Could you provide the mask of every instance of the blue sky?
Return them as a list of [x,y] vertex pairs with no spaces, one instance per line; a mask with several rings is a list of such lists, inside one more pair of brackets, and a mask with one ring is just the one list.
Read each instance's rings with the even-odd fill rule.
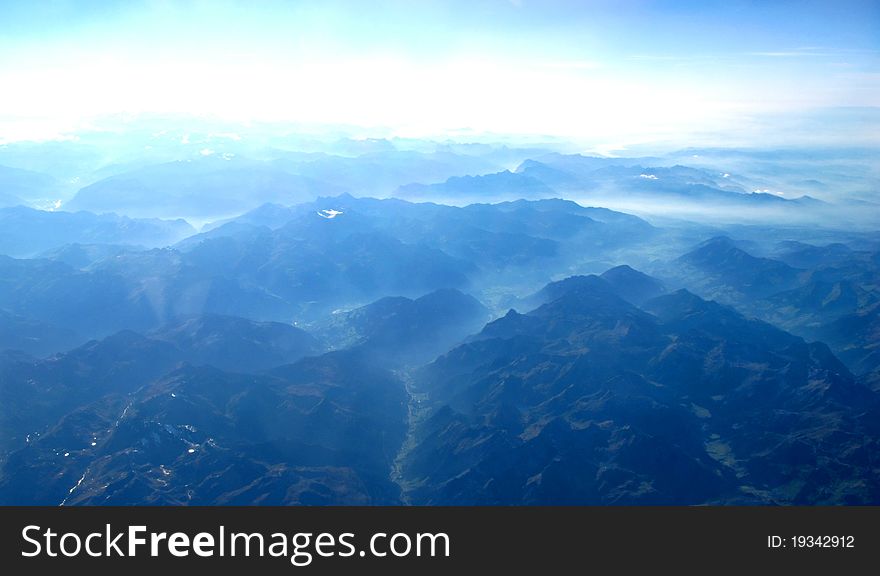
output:
[[[45,137],[80,129],[109,114],[201,114],[237,121],[273,121],[359,125],[372,135],[438,136],[475,133],[540,134],[607,146],[666,141],[691,142],[823,139],[862,142],[875,137],[864,121],[875,119],[880,100],[880,3],[871,1],[783,2],[561,1],[543,0],[411,1],[235,2],[222,0],[127,2],[71,0],[0,2],[0,138]],[[823,124],[818,135],[816,118],[835,118]]]

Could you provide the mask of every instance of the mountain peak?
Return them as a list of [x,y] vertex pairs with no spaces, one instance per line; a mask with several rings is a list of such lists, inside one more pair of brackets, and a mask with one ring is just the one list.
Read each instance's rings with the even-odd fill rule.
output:
[[647,300],[663,294],[666,290],[662,282],[627,265],[621,265],[605,271],[600,277],[610,285],[621,298],[638,305]]

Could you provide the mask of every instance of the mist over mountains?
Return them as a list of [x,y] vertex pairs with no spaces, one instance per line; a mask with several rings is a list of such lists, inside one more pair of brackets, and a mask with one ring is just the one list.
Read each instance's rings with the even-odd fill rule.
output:
[[880,500],[880,234],[876,157],[865,150],[755,150],[695,149],[633,157],[592,156],[558,143],[464,142],[167,129],[147,124],[140,129],[84,133],[78,140],[0,145],[0,504],[164,504],[370,504],[877,504]]

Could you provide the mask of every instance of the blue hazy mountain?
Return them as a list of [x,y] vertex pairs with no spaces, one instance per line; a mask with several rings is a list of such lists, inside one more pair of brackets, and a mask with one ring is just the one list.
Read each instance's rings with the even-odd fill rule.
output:
[[462,288],[467,286],[472,264],[423,243],[405,243],[368,219],[348,211],[338,218],[328,218],[311,211],[275,230],[267,228],[234,229],[233,236],[221,236],[224,226],[185,244],[181,258],[199,267],[227,277],[236,278],[282,299],[305,315],[320,311],[328,312],[347,303],[369,301],[386,294],[415,296],[437,288]]
[[880,370],[880,303],[873,303],[856,311],[844,314],[820,327],[816,334],[835,348],[841,358],[858,374],[864,374],[874,371]]
[[32,319],[12,313],[6,310],[0,309],[0,350],[15,350],[38,356],[47,355],[54,352],[71,348],[83,340],[72,330],[56,326],[50,323]]
[[0,308],[26,318],[48,324],[62,330],[70,330],[85,338],[102,337],[123,329],[150,330],[181,316],[205,313],[245,316],[256,318],[279,317],[291,307],[278,297],[238,280],[205,271],[187,262],[176,252],[158,249],[144,252],[127,252],[110,257],[81,270],[61,262],[41,259],[21,260],[0,256],[0,270],[5,280],[0,286]]
[[325,351],[325,347],[314,337],[300,328],[278,322],[258,322],[237,317],[207,314],[182,318],[149,333],[148,338],[173,344],[184,352],[186,361],[196,365],[210,365],[224,370],[238,372],[255,372],[294,362],[304,357],[317,355]]
[[664,294],[667,290],[661,281],[626,265],[620,265],[607,270],[600,275],[583,275],[571,276],[562,280],[551,282],[535,293],[521,300],[517,305],[522,308],[532,309],[557,299],[563,295],[575,291],[589,291],[600,292],[615,298],[620,298],[632,304],[639,305],[648,300]]
[[833,265],[843,260],[847,260],[856,255],[853,249],[842,243],[834,243],[824,246],[818,246],[796,241],[785,241],[778,244],[775,248],[775,257],[791,266],[803,268],[813,268],[823,265]]
[[662,282],[627,265],[621,265],[603,272],[600,277],[611,285],[616,294],[628,302],[639,305],[646,301],[661,295],[667,290]]
[[476,299],[457,290],[447,289],[435,291],[415,299],[400,297],[386,297],[354,310],[333,312],[332,319],[319,331],[325,340],[337,347],[356,347],[385,362],[419,364],[429,361],[473,333],[479,331],[488,319],[489,311]]
[[111,244],[89,244],[71,243],[39,253],[36,258],[61,262],[77,269],[84,269],[95,263],[105,259],[120,256],[130,252],[144,251],[145,249],[140,247]]
[[100,215],[88,212],[43,211],[21,206],[0,209],[0,253],[16,257],[29,257],[70,244],[110,244],[147,247],[166,246],[193,234],[195,230],[184,220],[134,219],[110,213]]
[[28,170],[0,165],[0,207],[12,206],[24,203],[40,203],[47,204],[63,196],[67,189],[56,179],[50,175]]
[[794,241],[783,242],[765,249],[773,258],[753,256],[727,237],[716,237],[701,244],[663,269],[669,282],[687,286],[705,297],[712,298],[734,306],[743,313],[765,320],[810,340],[826,341],[854,373],[863,374],[876,368],[877,364],[870,352],[877,340],[869,319],[880,298],[876,287],[880,281],[880,260],[876,251],[852,248],[841,243],[831,243],[823,246]]
[[413,203],[395,199],[381,200],[343,196],[319,199],[313,203],[289,207],[265,205],[183,242],[180,247],[187,249],[201,239],[231,237],[242,240],[259,236],[261,227],[310,230],[321,223],[323,209],[341,213],[329,221],[342,234],[352,231],[380,230],[408,244],[425,245],[470,263],[477,268],[481,277],[490,274],[516,274],[520,280],[537,275],[543,283],[558,270],[564,270],[587,253],[597,258],[610,251],[640,243],[656,235],[657,230],[641,218],[605,209],[585,207],[570,201],[559,200],[517,201],[456,207],[427,203]]
[[408,184],[397,189],[393,195],[401,198],[437,201],[455,203],[490,202],[524,198],[529,199],[552,198],[557,196],[557,192],[539,180],[527,175],[505,171],[492,174],[472,176],[451,177],[442,183],[430,184]]
[[[536,180],[556,190],[559,195],[611,207],[619,207],[643,214],[678,217],[694,220],[726,221],[783,220],[818,223],[827,220],[828,211],[839,209],[808,194],[796,194],[768,189],[766,180],[726,172],[714,167],[681,165],[675,162],[680,157],[675,155],[665,158],[605,158],[576,155],[548,154],[521,163],[515,172],[525,179]],[[835,218],[844,217],[841,211]]]
[[733,292],[721,298],[732,300],[766,296],[797,287],[800,281],[800,274],[804,271],[792,267],[778,260],[754,256],[738,247],[729,237],[719,236],[706,241],[676,260],[674,274],[679,277],[691,276],[690,283],[697,282],[707,294],[717,297],[713,292]]
[[401,186],[415,182],[431,184],[445,181],[450,178],[497,171],[504,163],[507,158],[499,158],[498,150],[488,150],[483,154],[464,154],[442,149],[429,151],[401,150],[386,145],[381,149],[371,149],[366,142],[349,142],[344,146],[334,148],[337,154],[317,153],[306,155],[295,153],[281,154],[271,162],[272,166],[291,173],[321,181],[332,182],[364,195],[383,197],[390,195]]
[[133,216],[213,218],[237,214],[266,202],[280,202],[288,204],[311,200],[320,195],[343,191],[338,186],[295,175],[258,163],[247,161],[236,157],[228,160],[221,157],[211,156],[204,158],[174,162],[140,168],[133,171],[111,176],[82,188],[66,205],[68,209],[107,212],[111,211]]

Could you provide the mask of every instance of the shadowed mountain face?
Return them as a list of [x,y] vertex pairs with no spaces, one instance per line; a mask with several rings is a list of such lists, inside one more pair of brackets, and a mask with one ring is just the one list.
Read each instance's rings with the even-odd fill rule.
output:
[[638,305],[662,294],[667,291],[660,281],[634,269],[626,265],[621,265],[605,271],[600,277],[611,285],[617,295],[631,303]]
[[311,232],[319,222],[315,214],[327,209],[340,212],[333,220],[335,235],[380,231],[408,244],[427,245],[454,257],[468,261],[487,273],[515,269],[517,274],[535,274],[535,268],[540,266],[545,274],[587,253],[599,253],[644,241],[654,236],[657,230],[640,218],[605,209],[583,207],[573,202],[555,199],[470,205],[463,208],[426,203],[411,203],[396,199],[379,200],[342,195],[334,198],[320,198],[316,202],[296,207],[264,206],[182,243],[180,249],[188,249],[202,239],[224,237],[253,238],[263,226],[279,231],[284,228]]
[[0,309],[0,350],[16,350],[39,356],[49,354],[58,350],[70,348],[77,344],[81,339],[72,331],[58,328],[50,324],[26,318]]
[[[805,338],[826,342],[855,374],[864,374],[880,366],[876,357],[871,351],[876,347],[877,335],[870,320],[880,300],[880,263],[875,250],[855,250],[838,243],[819,246],[793,241],[780,242],[769,251],[773,258],[754,256],[739,247],[727,237],[716,237],[704,243],[658,271],[669,284],[688,287],[703,296],[731,305],[745,314],[757,317]],[[804,268],[792,268],[788,263],[800,265]]]
[[59,419],[81,407],[109,395],[126,395],[170,370],[182,360],[182,352],[170,344],[151,340],[126,330],[101,341],[93,341],[68,353],[42,360],[7,352],[0,360],[0,433],[0,460],[4,459],[8,452],[25,447],[34,439],[46,433]]
[[66,381],[45,362],[33,366],[41,376],[27,380],[34,393],[30,406],[17,405],[20,411],[48,403],[47,395],[63,385],[67,413],[49,425],[35,421],[15,422],[9,404],[3,403],[4,427],[26,426],[35,431],[11,448],[0,471],[0,493],[4,504],[335,504],[385,504],[398,502],[398,487],[389,480],[389,471],[405,430],[405,393],[401,383],[357,353],[336,353],[300,361],[261,376],[225,373],[213,367],[182,366],[161,376],[171,345],[142,339],[137,347],[129,346],[127,355],[98,355],[98,348],[119,344],[106,342],[61,358],[62,363],[76,361],[91,376],[100,375],[101,393],[91,383]]
[[185,318],[149,333],[150,338],[171,343],[186,353],[186,360],[194,364],[207,365],[234,372],[255,372],[294,362],[306,356],[317,355],[324,351],[322,345],[310,334],[293,326],[275,322],[256,322],[237,317],[214,315],[204,315]]
[[862,374],[880,369],[880,304],[876,304],[863,310],[845,315],[840,317],[821,329],[820,336],[838,351],[841,359],[847,362],[857,373]]
[[366,306],[351,311],[334,314],[333,318],[321,332],[325,339],[338,347],[356,347],[385,362],[419,364],[430,360],[464,339],[468,335],[478,331],[489,317],[489,311],[475,299],[456,290],[439,290],[413,300],[402,297],[383,298]]
[[728,237],[716,237],[704,243],[678,259],[678,265],[692,268],[694,274],[703,276],[703,283],[727,287],[746,297],[760,297],[796,287],[798,281],[798,275],[800,271],[781,262],[765,258],[758,258],[740,249]]
[[586,276],[572,276],[559,281],[549,283],[539,291],[523,300],[522,304],[526,309],[533,308],[552,301],[574,291],[592,291],[618,297],[632,304],[638,304],[667,292],[663,283],[656,279],[626,265],[622,265],[609,269],[599,276],[592,275]]
[[845,503],[877,501],[880,484],[870,471],[877,446],[877,396],[857,382],[822,344],[811,344],[761,322],[746,319],[730,309],[681,291],[648,301],[643,312],[616,296],[600,280],[571,282],[555,299],[525,315],[513,312],[488,325],[477,337],[436,360],[416,375],[417,390],[427,396],[429,406],[421,414],[402,467],[409,502],[458,504],[560,504]]

